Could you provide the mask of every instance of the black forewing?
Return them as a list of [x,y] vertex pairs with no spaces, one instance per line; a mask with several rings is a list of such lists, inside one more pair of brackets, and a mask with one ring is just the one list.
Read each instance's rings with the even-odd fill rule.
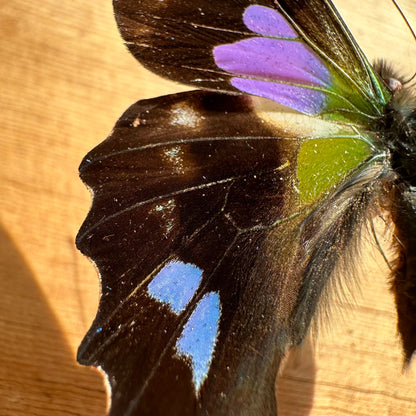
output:
[[239,93],[229,82],[231,75],[219,69],[213,59],[213,48],[218,45],[227,44],[259,35],[247,29],[242,18],[245,8],[254,4],[275,8],[286,16],[300,36],[322,59],[341,84],[334,86],[348,100],[356,96],[361,98],[363,105],[367,100],[377,106],[385,104],[386,91],[344,23],[331,2],[323,0],[286,1],[250,0],[241,1],[235,0],[209,2],[201,0],[168,0],[162,1],[144,0],[139,3],[133,0],[116,0],[114,4],[115,12],[120,31],[130,50],[137,59],[151,71],[170,79],[204,88]]
[[229,76],[217,67],[213,60],[212,50],[214,46],[234,42],[245,38],[254,36],[243,23],[242,16],[245,8],[251,4],[264,4],[268,6],[273,5],[268,1],[219,1],[187,0],[183,1],[173,0],[159,2],[148,0],[138,2],[130,0],[113,1],[116,18],[120,31],[130,50],[137,59],[150,70],[158,74],[173,80],[194,85],[203,88],[237,92],[229,83]]

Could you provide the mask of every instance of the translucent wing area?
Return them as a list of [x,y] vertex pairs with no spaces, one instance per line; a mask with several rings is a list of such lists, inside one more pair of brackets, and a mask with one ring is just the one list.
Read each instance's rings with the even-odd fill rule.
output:
[[244,92],[272,99],[306,114],[323,116],[365,124],[371,124],[373,118],[381,114],[390,96],[385,86],[374,72],[331,3],[326,1],[289,1],[272,3],[268,1],[237,1],[217,2],[166,0],[158,2],[147,0],[138,3],[131,0],[119,0],[114,2],[115,10],[121,33],[136,58],[151,70],[167,78],[195,85],[201,88],[238,93]]

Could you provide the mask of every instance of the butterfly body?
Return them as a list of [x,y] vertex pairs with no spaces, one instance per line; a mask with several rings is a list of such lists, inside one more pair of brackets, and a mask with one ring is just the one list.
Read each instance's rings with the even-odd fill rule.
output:
[[414,246],[416,196],[415,192],[416,166],[416,119],[415,115],[416,103],[414,93],[411,89],[404,87],[404,80],[398,75],[384,62],[379,62],[374,66],[383,79],[392,80],[394,86],[392,98],[386,106],[384,115],[377,121],[374,130],[379,132],[380,142],[386,153],[386,180],[384,193],[385,197],[379,202],[383,209],[387,206],[395,225],[396,244],[400,245],[399,254],[394,265],[395,278],[392,283],[399,318],[398,327],[403,344],[406,363],[410,360],[416,344],[415,332],[416,328],[413,319],[416,313],[416,299],[414,291],[415,267],[415,256],[410,247]]
[[[362,231],[382,210],[390,212],[396,231],[398,256],[391,275],[398,309],[399,328],[407,361],[415,349],[416,278],[413,271],[416,209],[414,184],[414,99],[402,97],[405,89],[391,88],[382,79],[396,77],[374,71],[329,1],[213,1],[185,0],[143,1],[120,0],[113,1],[120,30],[132,53],[147,67],[163,76],[205,89],[137,102],[122,115],[109,138],[86,155],[79,172],[94,193],[93,206],[78,235],[77,244],[81,251],[93,259],[100,272],[102,287],[99,311],[77,354],[80,363],[101,366],[107,374],[112,391],[111,415],[276,415],[275,380],[279,365],[287,349],[302,342],[318,309],[325,308],[339,285],[347,287],[354,274],[353,259],[357,254]],[[337,280],[335,271],[344,271],[344,281]]]

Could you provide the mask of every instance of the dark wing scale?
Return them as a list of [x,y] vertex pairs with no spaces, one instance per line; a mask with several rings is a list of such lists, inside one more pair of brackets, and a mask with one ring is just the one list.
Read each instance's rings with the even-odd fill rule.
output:
[[129,0],[115,1],[113,3],[119,29],[131,52],[141,63],[153,72],[170,79],[204,88],[239,92],[228,83],[229,76],[216,65],[213,60],[212,50],[214,46],[237,41],[255,35],[243,24],[242,15],[246,7],[252,4],[263,4],[271,7],[270,1],[247,1],[239,2],[234,0],[223,2],[208,2],[201,0],[188,0],[182,1],[174,0],[156,2],[151,0],[140,1],[140,8],[136,1]]
[[[279,361],[289,341],[287,324],[289,308],[279,308],[280,290],[292,291],[292,283],[278,284],[288,265],[281,262],[273,266],[276,273],[270,273],[269,242],[279,227],[271,227],[274,222],[287,216],[293,208],[296,197],[290,184],[296,164],[284,165],[288,158],[295,159],[298,142],[270,139],[271,133],[250,108],[250,98],[194,92],[144,101],[132,106],[120,119],[110,137],[86,156],[80,168],[81,177],[94,191],[93,206],[77,237],[78,248],[94,260],[100,272],[102,284],[102,295],[97,317],[79,349],[78,359],[84,364],[101,366],[108,375],[113,394],[111,414],[188,415],[212,413],[218,415],[275,415],[274,382]],[[175,342],[198,301],[207,293],[219,293],[221,308],[219,333],[210,372],[197,396],[189,365],[175,355]],[[155,273],[171,258],[195,265],[203,271],[203,278],[198,290],[187,309],[178,316],[165,305],[149,296],[147,288]],[[272,253],[280,259],[282,238],[290,232],[279,230],[281,246]],[[171,118],[179,107],[189,118]]]

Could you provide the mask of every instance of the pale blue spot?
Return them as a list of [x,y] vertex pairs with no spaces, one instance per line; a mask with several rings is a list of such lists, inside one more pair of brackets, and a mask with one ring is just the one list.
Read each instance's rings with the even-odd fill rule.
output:
[[210,367],[217,338],[220,314],[220,303],[218,294],[214,292],[210,292],[203,297],[198,303],[196,308],[185,325],[181,335],[178,340],[176,345],[178,356],[184,356],[190,360],[192,368],[194,386],[198,393],[207,375]]
[[192,264],[188,264],[178,261],[169,261],[156,275],[148,286],[148,293],[154,298],[170,306],[176,314],[180,314],[186,307],[198,288],[202,278],[202,270]]

